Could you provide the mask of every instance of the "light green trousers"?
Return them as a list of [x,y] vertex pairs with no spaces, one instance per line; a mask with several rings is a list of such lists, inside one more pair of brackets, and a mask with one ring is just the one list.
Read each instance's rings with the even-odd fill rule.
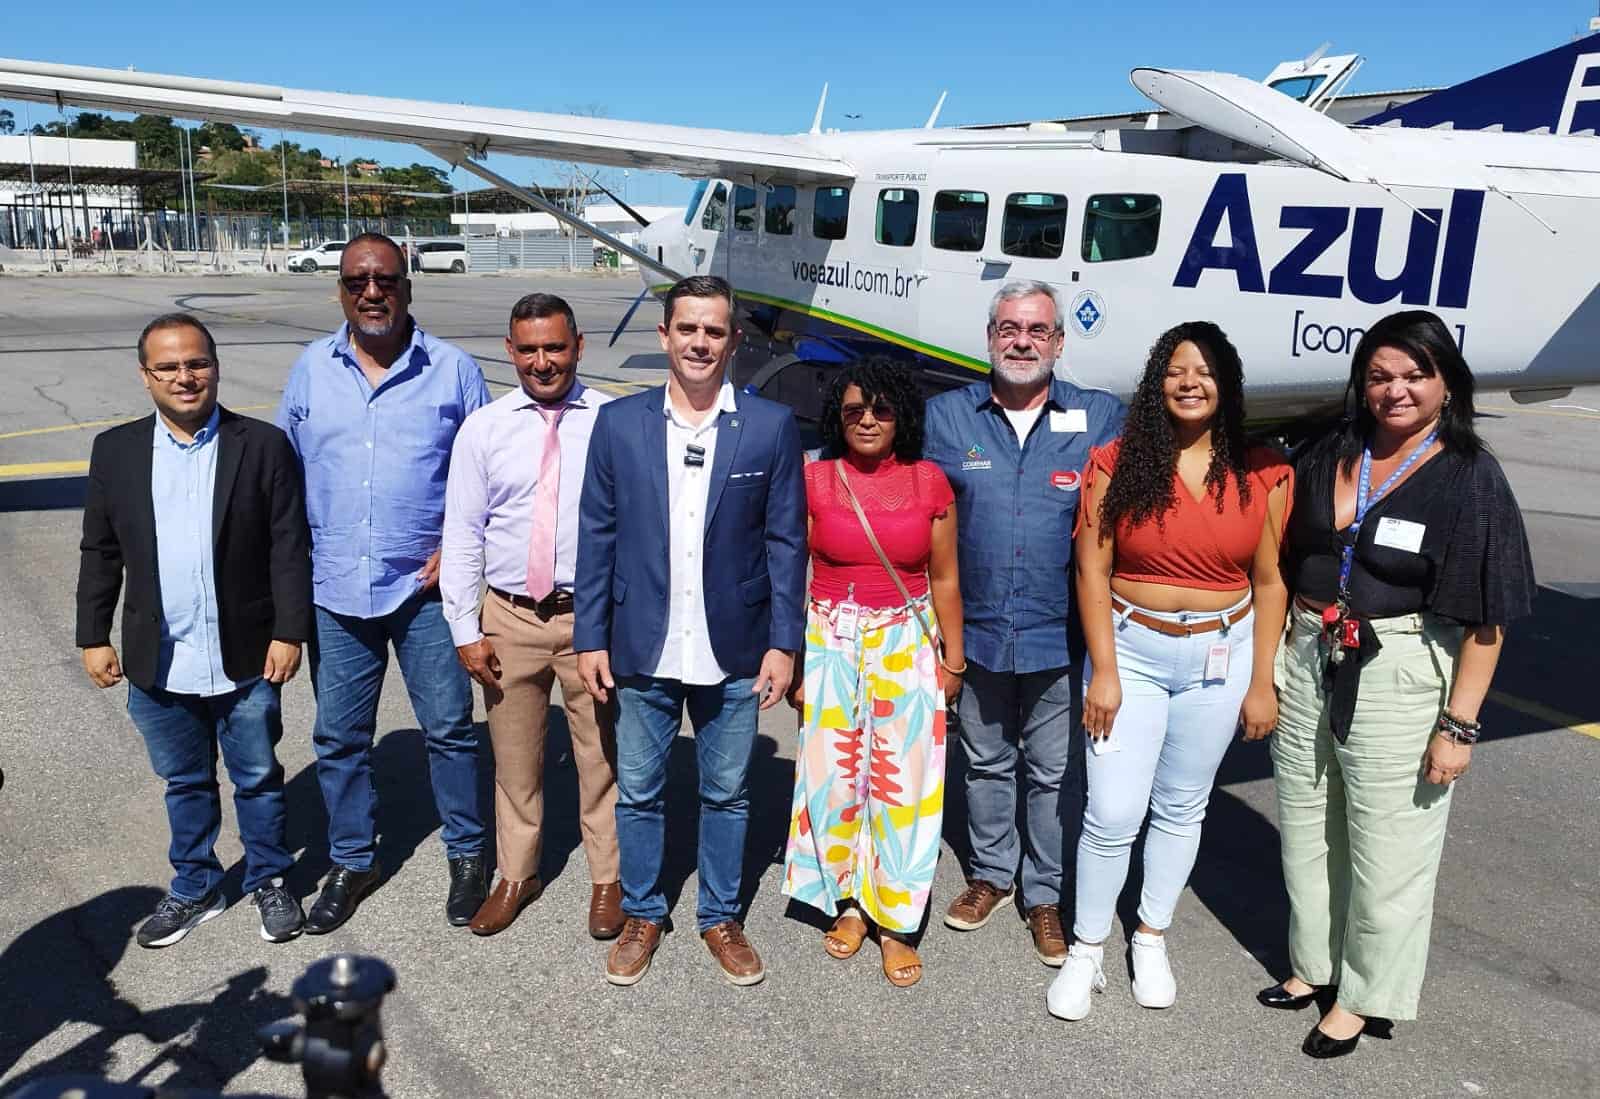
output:
[[1271,738],[1283,867],[1291,907],[1289,951],[1294,974],[1315,985],[1338,984],[1338,1002],[1358,1015],[1414,1020],[1427,957],[1437,871],[1446,830],[1451,789],[1424,781],[1421,761],[1452,682],[1462,631],[1429,614],[1373,621],[1382,649],[1364,668],[1350,734],[1342,745],[1331,734],[1321,680],[1327,652],[1319,617],[1295,606],[1274,667],[1280,702],[1279,724]]

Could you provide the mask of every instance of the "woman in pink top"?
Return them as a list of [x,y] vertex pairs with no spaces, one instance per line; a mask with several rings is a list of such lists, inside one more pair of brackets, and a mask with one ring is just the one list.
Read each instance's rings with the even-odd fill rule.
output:
[[846,368],[834,384],[822,414],[823,457],[806,468],[812,576],[803,677],[792,699],[802,712],[783,893],[837,918],[823,940],[828,954],[841,959],[853,956],[876,928],[886,977],[901,988],[919,981],[922,963],[907,937],[921,928],[940,846],[944,791],[945,709],[959,690],[964,664],[953,493],[941,469],[922,459],[923,400],[905,368],[888,359],[868,358]]

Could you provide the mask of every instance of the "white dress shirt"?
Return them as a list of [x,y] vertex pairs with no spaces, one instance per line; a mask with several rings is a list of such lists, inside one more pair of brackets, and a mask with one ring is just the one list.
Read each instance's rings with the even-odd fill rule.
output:
[[[666,455],[669,490],[669,613],[663,650],[653,676],[695,685],[720,684],[728,675],[717,661],[710,642],[705,603],[703,560],[707,500],[717,441],[719,414],[738,411],[732,386],[724,382],[716,405],[698,426],[690,424],[674,409],[669,391],[665,397],[663,413],[666,418]],[[704,448],[703,465],[687,466],[684,461],[690,443]]]
[[[456,437],[447,482],[440,579],[445,614],[456,646],[472,644],[484,636],[478,623],[482,583],[513,594],[527,595],[527,567],[539,466],[548,426],[535,401],[519,387],[468,415]],[[575,381],[564,402],[569,406],[557,426],[561,457],[554,580],[558,591],[572,592],[579,529],[579,505],[590,438],[600,405],[612,398]]]

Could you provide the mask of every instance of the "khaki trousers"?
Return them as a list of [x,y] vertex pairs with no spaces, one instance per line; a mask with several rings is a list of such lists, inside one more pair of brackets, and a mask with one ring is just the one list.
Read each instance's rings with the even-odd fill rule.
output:
[[482,628],[501,662],[499,688],[483,690],[495,763],[495,818],[499,872],[507,880],[524,880],[538,872],[542,845],[544,757],[552,686],[559,677],[577,771],[582,841],[593,884],[616,883],[620,874],[615,819],[615,733],[610,721],[601,717],[578,676],[576,654],[572,648],[574,616],[570,613],[542,621],[532,610],[517,608],[491,591],[486,593],[482,611]]
[[1289,952],[1294,974],[1315,985],[1338,984],[1338,1002],[1356,1014],[1414,1020],[1427,960],[1435,887],[1450,803],[1450,788],[1425,782],[1421,761],[1452,682],[1462,631],[1427,613],[1373,621],[1382,650],[1364,666],[1349,737],[1342,745],[1332,735],[1320,677],[1327,654],[1319,616],[1295,606],[1274,667],[1280,702],[1279,724],[1271,738],[1284,875],[1291,906]]

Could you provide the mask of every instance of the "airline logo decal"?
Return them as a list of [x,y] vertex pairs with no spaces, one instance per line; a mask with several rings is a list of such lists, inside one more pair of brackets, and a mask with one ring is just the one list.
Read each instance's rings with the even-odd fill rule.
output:
[[1094,338],[1104,329],[1107,314],[1104,300],[1100,294],[1092,290],[1086,290],[1081,292],[1074,298],[1068,311],[1073,323],[1073,327],[1081,338]]

